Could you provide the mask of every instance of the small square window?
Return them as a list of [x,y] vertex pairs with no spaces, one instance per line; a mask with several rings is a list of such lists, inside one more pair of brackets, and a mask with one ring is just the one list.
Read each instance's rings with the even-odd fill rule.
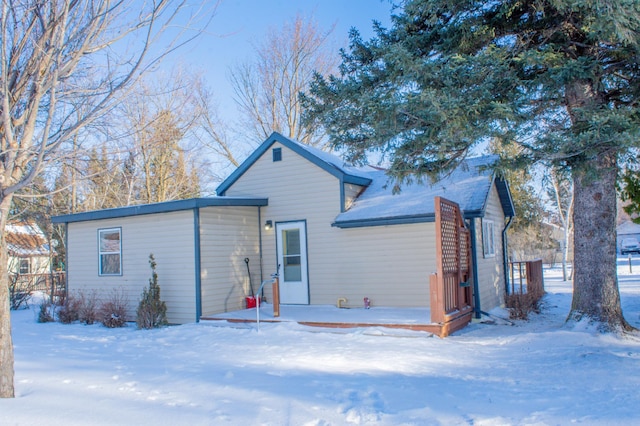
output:
[[282,161],[282,149],[280,148],[275,148],[272,150],[273,158],[273,162]]

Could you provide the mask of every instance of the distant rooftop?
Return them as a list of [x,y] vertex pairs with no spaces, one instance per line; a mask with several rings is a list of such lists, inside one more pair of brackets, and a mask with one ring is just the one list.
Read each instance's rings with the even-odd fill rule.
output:
[[48,255],[50,251],[46,236],[35,222],[11,222],[6,225],[5,232],[5,237],[7,244],[8,252],[15,257],[42,256]]

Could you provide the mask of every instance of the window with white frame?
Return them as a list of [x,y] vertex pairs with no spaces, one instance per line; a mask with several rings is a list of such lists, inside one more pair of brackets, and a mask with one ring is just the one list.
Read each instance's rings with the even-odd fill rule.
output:
[[99,248],[99,275],[103,276],[118,275],[122,275],[122,258],[121,254],[122,250],[121,239],[121,228],[111,228],[109,229],[102,229],[98,230]]
[[483,249],[484,257],[491,257],[495,256],[495,241],[494,226],[494,222],[490,220],[482,220],[482,233]]

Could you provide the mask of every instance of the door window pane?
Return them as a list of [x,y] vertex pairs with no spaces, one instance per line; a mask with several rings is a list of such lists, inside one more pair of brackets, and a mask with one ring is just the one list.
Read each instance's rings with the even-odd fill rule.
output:
[[283,233],[283,240],[284,244],[283,249],[284,255],[297,255],[301,254],[300,247],[300,229],[284,230]]
[[300,229],[293,229],[291,230],[284,230],[282,231],[284,271],[284,281],[302,281],[301,258],[300,233]]

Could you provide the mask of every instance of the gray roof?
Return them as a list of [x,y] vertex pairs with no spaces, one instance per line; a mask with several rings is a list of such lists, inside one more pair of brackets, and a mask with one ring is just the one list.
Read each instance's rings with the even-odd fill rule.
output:
[[349,210],[340,214],[336,217],[334,225],[340,227],[349,227],[382,225],[396,223],[408,223],[434,220],[435,216],[434,198],[439,196],[458,203],[465,217],[483,217],[491,188],[495,181],[505,216],[514,216],[513,206],[506,182],[497,179],[490,166],[498,158],[492,155],[466,159],[458,168],[434,183],[430,183],[427,179],[401,185],[399,193],[393,194],[393,184],[383,170],[368,173],[372,182],[353,204]]
[[266,206],[269,201],[265,198],[229,197],[210,197],[208,198],[196,198],[140,205],[129,206],[125,207],[99,210],[80,213],[56,216],[52,217],[52,223],[68,223],[95,220],[136,216],[148,214],[164,213],[177,211],[190,210],[197,208],[215,206]]
[[339,179],[341,184],[351,183],[367,187],[347,211],[341,213],[337,216],[333,225],[339,227],[357,227],[431,221],[435,219],[434,207],[434,197],[439,196],[458,203],[467,218],[483,216],[491,187],[495,182],[505,216],[514,216],[515,212],[507,182],[497,178],[490,166],[497,160],[497,156],[484,156],[467,159],[455,170],[436,182],[421,181],[401,185],[399,194],[392,194],[393,185],[384,170],[371,167],[358,168],[348,165],[339,157],[290,139],[275,132],[255,150],[216,190],[220,196],[255,163],[274,143],[278,142],[287,147]]
[[[241,197],[227,197],[223,194],[239,178],[277,141],[339,179],[341,184],[350,183],[367,187],[347,210],[339,214],[332,225],[345,228],[431,221],[435,219],[434,198],[439,196],[458,203],[466,218],[484,216],[487,201],[492,185],[496,185],[505,216],[514,216],[514,209],[507,182],[497,178],[490,166],[497,160],[497,156],[485,156],[467,159],[455,170],[434,183],[424,179],[401,185],[399,194],[392,194],[393,185],[385,171],[371,167],[357,168],[349,165],[336,156],[291,140],[275,132],[264,142],[226,179],[217,188],[218,197],[200,198],[134,206],[52,217],[53,223],[65,223],[193,209],[198,207],[231,205],[242,206],[266,206],[269,201],[265,198]],[[342,187],[335,189],[343,191]]]

